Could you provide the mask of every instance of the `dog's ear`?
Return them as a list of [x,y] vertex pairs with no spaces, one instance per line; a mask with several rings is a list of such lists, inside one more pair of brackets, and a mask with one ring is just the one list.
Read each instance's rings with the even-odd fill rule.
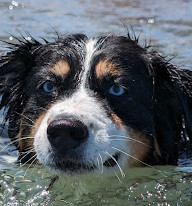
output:
[[[167,62],[161,57],[156,54],[152,54],[150,58],[150,72],[152,76],[153,80],[153,112],[155,127],[156,137],[161,150],[161,154],[163,158],[163,163],[173,164],[177,164],[178,153],[186,149],[187,145],[192,143],[192,72],[187,70],[183,70],[178,68]],[[188,140],[190,139],[191,143]]]
[[[34,48],[36,48],[41,44],[37,41],[33,42],[25,41],[27,42],[20,41],[20,44],[11,44],[11,51],[1,57],[0,58],[0,95],[2,95],[0,105],[0,109],[4,108],[6,112],[5,113],[5,121],[9,120],[9,130],[10,128],[9,135],[11,138],[17,135],[19,127],[19,123],[20,115],[22,112],[23,106],[25,102],[26,95],[23,95],[24,87],[27,75],[28,75],[32,67],[34,62],[33,60],[34,56],[33,52]],[[17,128],[15,129],[10,129],[11,128]]]
[[184,120],[183,124],[186,129],[186,134],[187,132],[188,137],[192,144],[192,71],[187,70],[175,69],[170,68],[170,73],[174,80],[174,85],[175,91],[182,105],[183,111],[183,116]]

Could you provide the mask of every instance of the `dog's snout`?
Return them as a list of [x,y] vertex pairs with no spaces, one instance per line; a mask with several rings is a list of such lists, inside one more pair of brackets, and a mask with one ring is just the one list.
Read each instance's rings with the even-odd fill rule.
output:
[[75,148],[79,146],[88,136],[88,132],[87,128],[83,123],[78,120],[64,119],[59,119],[51,122],[48,126],[47,131],[47,135],[50,142],[52,146],[61,151],[61,150],[64,152],[73,148]]

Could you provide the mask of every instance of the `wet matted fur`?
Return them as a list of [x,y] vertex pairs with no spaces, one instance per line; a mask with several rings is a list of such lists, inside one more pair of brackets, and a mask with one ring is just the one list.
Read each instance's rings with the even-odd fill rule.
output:
[[95,171],[101,168],[105,171],[127,165],[131,167],[146,164],[177,164],[178,154],[186,149],[186,144],[191,144],[192,138],[192,71],[180,69],[168,62],[156,52],[140,47],[136,39],[132,39],[128,36],[103,36],[95,38],[90,38],[82,34],[76,34],[67,36],[60,36],[54,41],[41,43],[34,39],[30,41],[20,39],[19,44],[11,44],[11,51],[0,58],[0,92],[3,96],[1,101],[0,108],[6,107],[7,112],[4,120],[9,122],[8,133],[20,153],[19,161],[23,162],[38,162],[63,172],[76,172]]

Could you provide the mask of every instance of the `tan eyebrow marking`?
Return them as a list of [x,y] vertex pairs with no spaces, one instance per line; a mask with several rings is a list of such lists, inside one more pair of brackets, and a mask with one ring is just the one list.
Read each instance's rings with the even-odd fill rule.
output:
[[68,63],[67,62],[63,60],[59,60],[53,67],[48,70],[57,76],[59,76],[63,78],[66,78],[70,71],[70,67]]
[[102,79],[106,76],[110,75],[111,76],[119,76],[122,72],[123,71],[119,69],[117,65],[113,64],[114,63],[107,61],[109,60],[105,60],[101,61],[96,65],[95,72],[98,79]]

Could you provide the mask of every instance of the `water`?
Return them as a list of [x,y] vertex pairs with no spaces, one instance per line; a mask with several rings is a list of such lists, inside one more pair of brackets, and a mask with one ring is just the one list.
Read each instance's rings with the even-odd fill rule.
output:
[[119,179],[113,175],[96,175],[76,176],[70,177],[68,176],[58,177],[44,169],[35,167],[26,170],[26,168],[12,168],[1,172],[1,177],[0,182],[1,186],[0,191],[0,205],[8,204],[13,205],[79,205],[108,205],[112,206],[121,205],[121,206],[128,205],[132,206],[139,205],[150,205],[159,206],[163,205],[168,206],[172,205],[183,206],[188,206],[192,205],[192,189],[191,191],[192,181],[191,172],[189,169],[180,171],[175,167],[165,167],[147,168],[139,168],[125,169],[124,171],[126,175],[123,179],[119,174]]
[[[55,29],[64,34],[82,32],[92,36],[96,36],[100,34],[126,34],[126,30],[123,24],[132,25],[136,34],[140,36],[140,45],[146,39],[152,43],[161,53],[170,57],[174,56],[173,63],[178,65],[183,68],[192,69],[192,1],[188,0],[175,0],[169,1],[163,0],[159,1],[155,0],[99,0],[95,1],[83,0],[65,0],[61,1],[57,0],[52,1],[42,0],[35,1],[29,0],[12,1],[6,0],[0,0],[0,39],[16,42],[14,36],[20,37],[18,30],[27,38],[30,36],[24,32],[28,31],[36,38],[43,37],[49,40],[54,39],[55,33]],[[126,175],[123,179],[119,173],[117,178],[115,174],[102,175],[104,174],[68,177],[64,176],[58,179],[56,175],[50,172],[46,168],[38,167],[28,168],[28,165],[20,167],[21,166],[13,164],[16,159],[17,153],[13,151],[13,146],[4,148],[0,155],[0,205],[96,205],[126,205],[133,206],[137,205],[172,206],[188,206],[192,205],[192,172],[191,161],[186,160],[180,164],[189,167],[176,167],[166,166],[151,168],[143,168],[123,169]],[[5,131],[0,139],[0,150],[8,144],[9,140]],[[0,43],[0,53],[6,52],[5,43]]]

